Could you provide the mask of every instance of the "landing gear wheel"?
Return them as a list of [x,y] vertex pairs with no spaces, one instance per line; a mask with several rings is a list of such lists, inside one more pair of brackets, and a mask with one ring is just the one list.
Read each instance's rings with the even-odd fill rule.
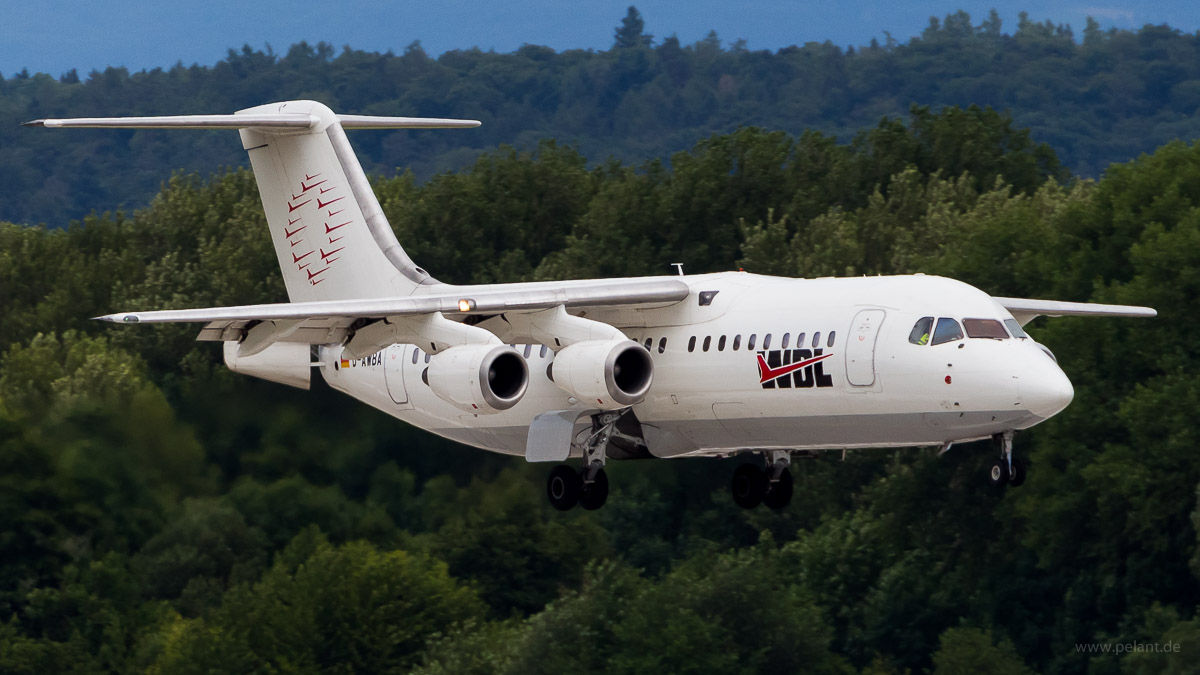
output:
[[769,482],[766,491],[763,501],[768,507],[774,510],[778,510],[785,507],[789,504],[793,494],[793,481],[789,470],[784,468],[777,481]]
[[567,511],[573,508],[580,500],[582,482],[579,474],[568,465],[558,465],[552,470],[547,483],[547,492],[551,505],[558,510]]
[[589,469],[585,468],[580,476],[582,486],[579,498],[579,503],[585,510],[597,510],[605,504],[608,493],[609,485],[606,473],[602,468],[598,470],[591,483],[583,482],[583,477]]
[[1023,463],[1016,459],[1012,459],[1011,474],[1009,477],[1009,485],[1013,487],[1019,487],[1025,482],[1026,474],[1026,468]]
[[1001,459],[993,462],[990,468],[988,477],[989,481],[993,486],[1002,487],[1009,483],[1009,479],[1007,463]]
[[735,471],[731,485],[732,496],[736,504],[743,508],[750,509],[757,507],[762,501],[766,492],[767,484],[767,479],[763,470],[752,464],[741,464]]

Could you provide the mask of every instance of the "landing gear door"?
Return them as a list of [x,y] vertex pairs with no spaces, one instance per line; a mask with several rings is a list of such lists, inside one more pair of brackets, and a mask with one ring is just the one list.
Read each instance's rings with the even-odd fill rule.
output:
[[850,384],[857,387],[869,387],[875,385],[876,381],[875,365],[874,361],[876,342],[880,328],[885,318],[885,312],[881,309],[866,309],[858,312],[852,322],[845,353],[847,379]]
[[406,358],[416,347],[412,345],[394,344],[385,349],[384,361],[386,386],[389,394],[394,402],[402,407],[411,407],[404,380],[404,365]]

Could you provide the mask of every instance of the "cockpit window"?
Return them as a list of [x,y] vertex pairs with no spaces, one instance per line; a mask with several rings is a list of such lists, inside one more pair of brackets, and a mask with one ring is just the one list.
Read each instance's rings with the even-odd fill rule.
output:
[[1023,330],[1019,322],[1015,319],[1006,319],[1004,322],[1012,336],[1016,338],[1028,338],[1028,335]]
[[1007,339],[1009,337],[1003,325],[1000,321],[992,319],[977,319],[965,318],[962,323],[968,337],[975,338]]
[[955,319],[942,317],[938,319],[937,325],[932,340],[932,345],[937,345],[962,339],[963,333],[958,323]]
[[930,335],[933,325],[934,317],[923,317],[917,321],[910,333],[909,340],[910,344],[925,345],[929,344]]

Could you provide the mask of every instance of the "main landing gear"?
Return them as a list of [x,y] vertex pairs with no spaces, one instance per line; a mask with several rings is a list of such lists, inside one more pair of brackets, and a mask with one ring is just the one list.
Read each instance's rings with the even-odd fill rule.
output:
[[770,508],[776,510],[784,508],[789,504],[793,494],[793,483],[789,468],[791,461],[791,454],[786,451],[770,451],[769,456],[769,466],[764,469],[749,463],[738,466],[734,473],[731,485],[731,490],[734,502],[743,508],[750,509],[757,507],[760,503],[764,503]]
[[1026,476],[1026,469],[1023,463],[1018,459],[1013,458],[1013,431],[1008,431],[993,435],[993,440],[1000,450],[1001,458],[993,463],[989,469],[989,483],[999,488],[1006,486],[1018,487],[1024,483]]
[[547,483],[547,495],[552,506],[561,511],[567,511],[579,505],[588,510],[597,510],[605,504],[609,489],[609,482],[604,468],[610,441],[619,439],[634,445],[644,445],[644,440],[623,433],[616,426],[625,411],[614,411],[593,416],[593,431],[582,445],[584,460],[582,469],[577,471],[567,464],[558,465],[552,470]]

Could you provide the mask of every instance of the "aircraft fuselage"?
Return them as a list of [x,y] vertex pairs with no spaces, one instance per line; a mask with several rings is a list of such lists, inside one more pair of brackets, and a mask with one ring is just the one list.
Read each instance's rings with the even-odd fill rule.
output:
[[[680,276],[693,290],[688,300],[661,308],[611,309],[586,313],[587,318],[611,324],[651,351],[655,377],[647,399],[633,406],[651,456],[721,455],[744,450],[783,450],[938,445],[1027,428],[1063,410],[1074,395],[1071,385],[1048,351],[1028,337],[1014,337],[1015,319],[985,292],[954,280],[930,276],[792,279],[738,273]],[[321,372],[331,386],[411,424],[466,444],[506,454],[525,455],[529,424],[536,415],[550,410],[589,409],[588,402],[575,400],[552,382],[549,370],[555,350],[498,332],[527,358],[530,386],[518,405],[494,414],[470,415],[437,397],[422,380],[428,356],[415,345],[399,343],[365,359],[342,362],[337,347],[323,349]],[[938,320],[989,320],[988,326],[1005,325],[1002,337],[960,337],[933,344]],[[919,321],[932,318],[926,335],[913,334]],[[502,324],[502,316],[479,323],[486,328]]]

